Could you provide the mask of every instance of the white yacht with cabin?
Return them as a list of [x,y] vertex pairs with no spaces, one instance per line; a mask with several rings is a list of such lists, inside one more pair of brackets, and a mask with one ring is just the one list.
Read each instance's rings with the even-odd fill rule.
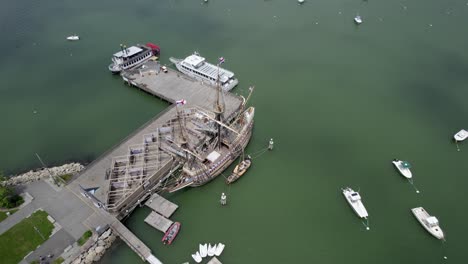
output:
[[414,215],[418,220],[421,224],[430,234],[439,239],[445,239],[444,234],[442,230],[439,225],[438,219],[434,216],[430,216],[429,213],[427,213],[423,207],[412,208],[411,210]]
[[342,189],[343,193],[343,194],[348,202],[355,212],[360,218],[367,219],[368,215],[367,211],[363,204],[361,200],[361,197],[358,192],[355,191],[349,187],[344,188],[346,189]]
[[113,55],[112,59],[112,63],[108,67],[110,71],[114,74],[118,74],[123,70],[129,69],[139,65],[145,62],[150,59],[154,55],[158,55],[160,51],[160,47],[152,43],[148,43],[145,45],[137,45],[126,48],[128,47],[121,45],[121,50]]
[[179,71],[193,78],[210,84],[216,87],[219,77],[219,84],[221,88],[225,91],[229,91],[235,87],[238,83],[238,80],[234,77],[234,73],[218,66],[221,62],[217,65],[214,65],[205,61],[207,60],[196,52],[191,55],[183,59],[170,58],[170,61],[175,64],[175,65]]
[[395,158],[392,162],[394,165],[403,176],[409,179],[413,178],[412,177],[412,173],[410,170],[411,166],[409,162],[396,159]]
[[461,130],[454,135],[454,137],[455,141],[460,142],[460,141],[464,141],[468,136],[468,131],[467,131],[463,129]]

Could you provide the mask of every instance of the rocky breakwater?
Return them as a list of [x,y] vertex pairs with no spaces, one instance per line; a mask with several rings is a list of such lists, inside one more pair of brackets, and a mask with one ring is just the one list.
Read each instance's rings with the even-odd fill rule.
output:
[[16,185],[26,184],[43,179],[49,177],[51,173],[53,177],[54,176],[59,176],[69,174],[74,174],[79,172],[84,169],[84,166],[79,163],[71,163],[56,167],[37,169],[39,170],[32,170],[28,172],[18,175],[9,177],[8,180],[2,182],[1,184],[5,186],[9,186]]
[[106,251],[111,245],[116,238],[115,233],[114,235],[112,231],[109,227],[109,229],[100,235],[95,242],[90,245],[88,249],[81,253],[75,260],[70,263],[74,264],[87,264],[99,261]]

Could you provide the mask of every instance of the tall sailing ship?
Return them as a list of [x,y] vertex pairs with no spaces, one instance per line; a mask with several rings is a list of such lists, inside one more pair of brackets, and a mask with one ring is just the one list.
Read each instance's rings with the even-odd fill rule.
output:
[[[167,190],[170,192],[175,192],[189,186],[194,187],[200,186],[209,182],[218,176],[240,156],[250,140],[254,123],[254,117],[255,111],[254,107],[244,108],[253,91],[253,87],[250,88],[250,94],[243,102],[236,117],[226,121],[223,114],[225,109],[223,97],[224,92],[218,82],[217,89],[217,99],[215,103],[213,111],[199,108],[180,109],[179,102],[185,105],[185,99],[176,103],[177,111],[177,116],[174,120],[170,120],[167,128],[161,127],[159,133],[161,138],[166,139],[161,141],[161,149],[177,157],[184,162],[181,172],[178,176],[172,178],[173,182],[168,185]],[[165,132],[166,136],[160,133]]]

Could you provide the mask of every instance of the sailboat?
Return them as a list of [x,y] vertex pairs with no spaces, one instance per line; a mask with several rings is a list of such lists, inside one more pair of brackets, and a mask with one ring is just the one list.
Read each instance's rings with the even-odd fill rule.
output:
[[192,109],[184,109],[183,114],[180,110],[177,119],[172,122],[178,124],[178,139],[173,138],[167,144],[163,144],[162,149],[173,150],[173,154],[184,160],[182,171],[179,176],[175,179],[175,183],[169,185],[167,189],[170,192],[175,192],[189,186],[194,187],[204,185],[218,176],[240,155],[250,141],[254,121],[255,107],[244,108],[253,91],[253,87],[250,88],[250,93],[246,100],[244,99],[238,114],[230,120],[225,119],[224,114],[224,102],[221,88],[218,84],[217,91],[217,98],[214,106],[214,110],[210,111],[205,109],[196,108]]

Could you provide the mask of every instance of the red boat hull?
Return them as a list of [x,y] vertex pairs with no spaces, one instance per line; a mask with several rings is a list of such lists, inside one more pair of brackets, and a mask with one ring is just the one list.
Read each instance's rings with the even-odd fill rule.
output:
[[177,235],[180,229],[181,224],[178,222],[174,222],[169,228],[162,239],[162,243],[170,245],[173,241]]

